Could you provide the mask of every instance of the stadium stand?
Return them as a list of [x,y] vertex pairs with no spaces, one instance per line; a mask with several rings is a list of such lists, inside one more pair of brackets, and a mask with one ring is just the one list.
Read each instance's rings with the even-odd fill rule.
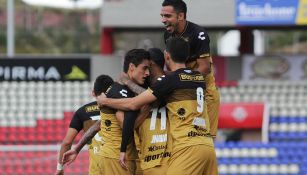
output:
[[[56,164],[57,151],[67,129],[74,110],[78,107],[87,102],[92,100],[90,94],[91,82],[49,82],[4,82],[0,83],[0,147],[0,174],[53,174]],[[265,102],[270,104],[269,133],[269,143],[243,141],[235,142],[216,143],[216,149],[219,165],[220,175],[247,174],[274,174],[307,175],[307,105],[307,82],[270,81],[250,82],[241,82],[222,83],[221,94],[222,102]],[[78,157],[76,161],[65,170],[65,174],[87,174],[88,162],[87,151],[83,151]]]

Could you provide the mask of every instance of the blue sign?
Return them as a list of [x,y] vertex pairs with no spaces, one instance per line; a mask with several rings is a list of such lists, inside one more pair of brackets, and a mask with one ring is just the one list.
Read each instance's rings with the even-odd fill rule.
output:
[[299,0],[236,0],[236,23],[239,25],[296,25],[296,19],[297,11],[299,3]]

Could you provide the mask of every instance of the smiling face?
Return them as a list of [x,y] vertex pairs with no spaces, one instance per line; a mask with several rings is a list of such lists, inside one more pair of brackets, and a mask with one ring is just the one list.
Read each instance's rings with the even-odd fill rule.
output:
[[140,85],[143,85],[145,81],[145,80],[150,74],[149,69],[150,65],[150,61],[148,59],[144,59],[138,66],[136,66],[132,63],[131,62],[129,67],[130,71],[130,76],[131,80]]
[[164,25],[166,29],[169,33],[179,33],[179,27],[180,21],[184,20],[183,19],[183,13],[177,13],[174,8],[173,6],[162,6],[160,16],[161,14],[161,21]]

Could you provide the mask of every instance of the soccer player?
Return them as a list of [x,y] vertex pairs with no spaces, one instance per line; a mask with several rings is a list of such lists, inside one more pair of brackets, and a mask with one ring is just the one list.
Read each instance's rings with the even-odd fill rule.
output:
[[185,39],[189,42],[190,46],[190,55],[186,63],[187,67],[200,72],[205,76],[206,89],[205,94],[207,106],[206,106],[210,122],[210,133],[213,138],[217,137],[216,136],[218,123],[218,115],[220,103],[220,95],[218,90],[215,84],[214,71],[212,58],[210,52],[210,47],[209,45],[210,41],[209,37],[207,33],[203,28],[198,25],[186,20],[187,7],[184,1],[180,0],[164,0],[162,4],[161,13],[162,22],[165,26],[166,30],[164,34],[164,38],[165,42],[172,37],[181,37]]
[[[140,165],[144,175],[154,175],[158,174],[161,175],[166,174],[167,168],[167,163],[169,158],[171,154],[171,139],[169,136],[169,123],[167,119],[167,112],[165,106],[158,103],[150,104],[151,112],[146,115],[146,113],[138,117],[135,126],[136,127],[134,136],[136,145],[139,153]],[[164,62],[165,62],[163,53],[160,49],[156,48],[152,48],[148,50],[150,54],[151,63],[150,70],[150,76],[151,84],[156,83],[157,78],[163,75]],[[123,83],[127,85],[131,90],[138,94],[139,94],[147,89],[143,88],[123,77]],[[123,129],[124,128],[128,127],[124,125],[128,125],[129,129],[126,131],[123,130],[123,140],[128,140],[131,136],[126,134],[133,130],[134,122],[125,122],[126,118],[125,117]],[[122,151],[121,155],[120,162],[125,167],[125,150],[120,150]],[[124,142],[127,144],[127,141]]]
[[118,99],[107,98],[104,94],[97,97],[97,101],[99,105],[105,105],[124,110],[136,110],[145,105],[157,100],[166,102],[167,112],[170,125],[170,133],[173,139],[172,148],[172,154],[169,161],[169,166],[167,172],[170,175],[192,174],[199,175],[216,175],[218,174],[216,157],[214,149],[213,140],[210,134],[210,125],[208,116],[205,108],[206,104],[204,97],[204,91],[205,87],[203,75],[197,71],[194,71],[186,67],[185,63],[189,55],[189,44],[183,38],[177,37],[172,37],[166,41],[165,60],[166,66],[172,72],[167,75],[161,76],[155,84],[149,89],[134,98]]
[[[90,126],[94,124],[96,120],[100,119],[100,111],[96,101],[94,101],[80,107],[74,114],[71,121],[65,137],[62,142],[58,157],[57,169],[55,173],[57,175],[64,174],[63,164],[61,163],[64,152],[70,150],[72,144],[75,138],[80,131],[83,130],[86,132]],[[97,174],[97,154],[99,151],[101,145],[103,144],[101,138],[101,133],[97,133],[95,137],[89,142],[89,158],[90,162],[89,169],[89,174]],[[96,78],[93,86],[92,95],[95,97],[99,95],[103,92],[105,93],[108,88],[113,84],[112,78],[107,75],[101,75]]]
[[[130,115],[137,115],[137,113],[133,111],[129,111],[125,112],[117,110],[107,107],[101,107],[101,124],[95,125],[88,130],[80,141],[76,146],[76,147],[64,154],[63,161],[65,163],[71,163],[75,159],[77,155],[88,139],[94,136],[101,127],[102,132],[102,136],[104,140],[104,144],[99,154],[102,158],[102,164],[100,168],[101,171],[100,174],[115,175],[130,175],[134,174],[135,168],[135,161],[134,161],[137,157],[137,152],[133,148],[133,143],[128,145],[127,152],[127,165],[126,169],[122,168],[120,164],[118,163],[120,155],[120,150],[122,134],[121,128],[123,119]],[[149,53],[142,49],[132,49],[125,55],[124,66],[124,72],[128,75],[131,80],[140,85],[144,84],[145,80],[149,75],[149,65],[150,67]],[[118,83],[114,83],[107,91],[106,94],[108,97],[115,98],[124,98],[133,97],[134,93],[125,86]]]

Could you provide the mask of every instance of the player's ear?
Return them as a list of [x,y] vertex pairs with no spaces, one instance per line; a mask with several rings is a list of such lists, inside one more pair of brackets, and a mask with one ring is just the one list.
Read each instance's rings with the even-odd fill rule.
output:
[[93,89],[91,93],[93,97],[96,97],[96,95]]
[[182,12],[178,13],[178,19],[179,21],[183,21],[184,19],[184,14],[185,13]]
[[130,71],[134,71],[135,67],[136,68],[134,64],[133,63],[129,63],[129,69]]

